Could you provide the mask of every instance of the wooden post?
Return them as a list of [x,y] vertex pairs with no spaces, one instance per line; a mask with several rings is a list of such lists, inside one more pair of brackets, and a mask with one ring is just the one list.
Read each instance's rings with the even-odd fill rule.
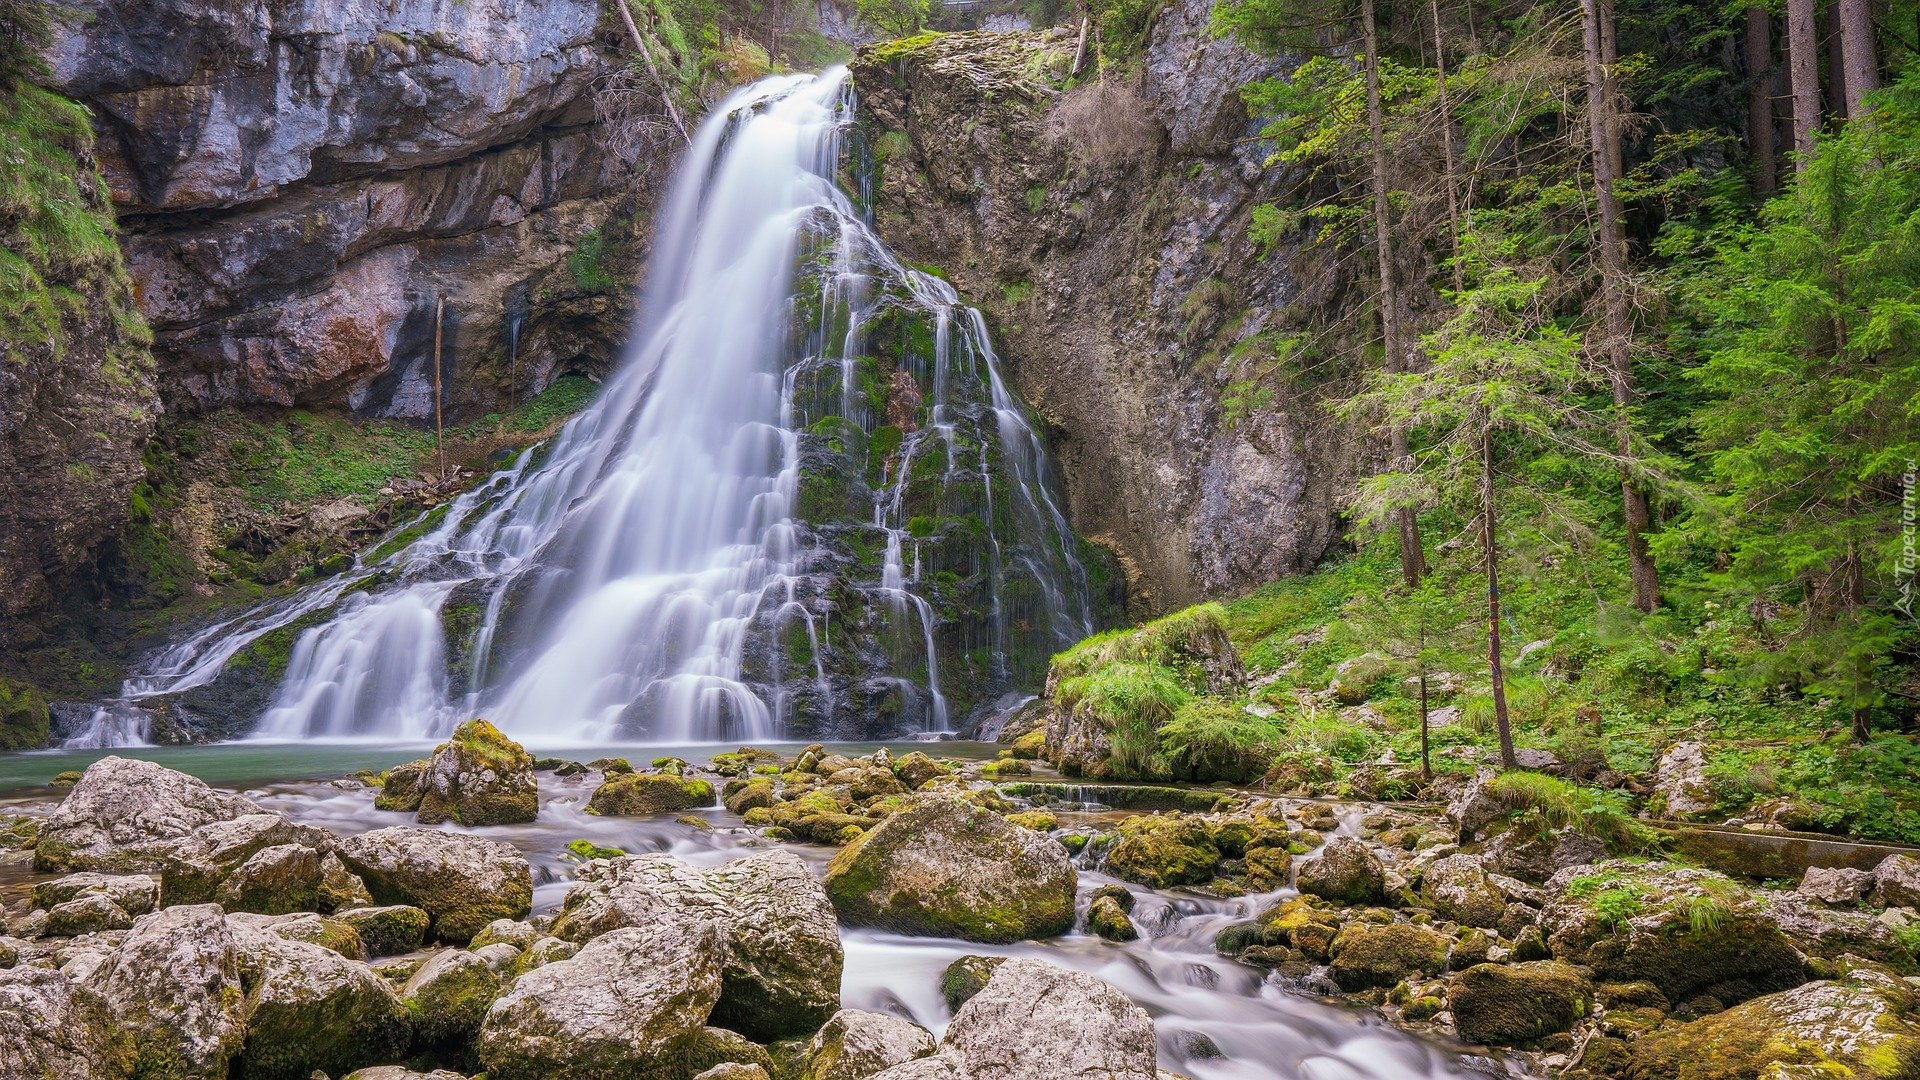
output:
[[444,482],[446,478],[446,464],[443,439],[442,386],[442,356],[444,309],[445,303],[443,294],[437,299],[434,341],[434,368],[433,383],[436,453],[438,461],[439,481]]

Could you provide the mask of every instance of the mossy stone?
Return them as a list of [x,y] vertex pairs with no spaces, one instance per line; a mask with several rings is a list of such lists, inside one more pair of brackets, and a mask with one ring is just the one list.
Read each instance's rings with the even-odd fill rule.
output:
[[1585,975],[1573,966],[1551,960],[1506,965],[1485,963],[1471,967],[1451,977],[1446,996],[1461,1037],[1475,1043],[1508,1046],[1531,1043],[1552,1034],[1567,1031],[1588,1012],[1593,1000],[1593,987]]
[[50,735],[50,713],[47,703],[36,687],[21,680],[0,678],[0,751],[16,751],[38,749],[46,745]]
[[1398,923],[1383,925],[1356,923],[1344,928],[1333,941],[1331,948],[1333,978],[1342,989],[1350,992],[1391,986],[1412,975],[1432,976],[1445,972],[1451,940],[1438,932],[1410,924]]
[[590,799],[586,812],[599,815],[628,816],[677,812],[712,806],[717,796],[711,781],[700,778],[687,778],[661,773],[624,773],[609,776]]
[[1117,877],[1158,889],[1200,884],[1210,881],[1221,855],[1204,825],[1196,819],[1183,816],[1155,816],[1130,817],[1117,827],[1117,839],[1106,859],[1105,870]]

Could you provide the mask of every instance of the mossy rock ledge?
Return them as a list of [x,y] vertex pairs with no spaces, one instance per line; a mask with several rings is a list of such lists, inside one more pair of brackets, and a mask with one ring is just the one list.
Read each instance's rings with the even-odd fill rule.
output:
[[701,778],[687,778],[664,772],[660,773],[625,773],[608,776],[590,799],[586,812],[598,815],[625,816],[678,812],[709,807],[715,804],[716,792],[711,782]]
[[1064,848],[1050,838],[1007,822],[1004,818],[953,795],[918,795],[911,805],[854,841],[832,861],[823,884],[843,922],[913,934],[1000,943],[1054,936],[1070,929],[1074,922],[1077,875]]
[[1460,1036],[1467,1041],[1495,1045],[1514,1045],[1536,1041],[1549,1035],[1568,1030],[1588,1012],[1593,1000],[1593,985],[1579,969],[1554,961],[1536,961],[1508,965],[1488,963],[1473,966],[1451,977],[1447,992],[1447,1006],[1453,1013]]
[[1920,1076],[1920,1003],[1912,986],[1884,971],[1868,967],[1854,970],[1838,981],[1818,981],[1762,997],[1686,1024],[1671,1026],[1635,1041],[1625,1074],[1626,1080],[1747,1080],[1751,1078],[1843,1077],[1852,1080],[1895,1080]]

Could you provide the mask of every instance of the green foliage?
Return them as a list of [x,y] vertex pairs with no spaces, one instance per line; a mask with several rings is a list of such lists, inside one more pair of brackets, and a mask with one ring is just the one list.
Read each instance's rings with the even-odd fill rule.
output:
[[1156,771],[1165,776],[1196,781],[1248,782],[1260,775],[1265,769],[1280,734],[1275,721],[1250,714],[1241,705],[1213,698],[1200,698],[1181,705],[1170,720],[1159,729]]
[[1104,55],[1113,59],[1130,56],[1140,51],[1161,8],[1161,0],[1089,0],[1086,9],[1089,16],[1098,27]]
[[53,43],[56,6],[46,0],[0,0],[0,94],[4,94],[30,79],[47,74],[48,69],[42,55]]
[[930,9],[930,0],[857,0],[856,9],[860,21],[890,38],[906,38],[919,33],[924,25]]
[[1153,662],[1121,661],[1110,663],[1087,675],[1061,680],[1058,699],[1067,708],[1083,703],[1108,726],[1111,751],[1110,767],[1120,778],[1146,778],[1156,775],[1156,759],[1159,752],[1158,730],[1171,721],[1192,696],[1176,672]]
[[1589,788],[1550,775],[1526,771],[1509,771],[1496,776],[1488,787],[1489,794],[1512,811],[1517,826],[1543,834],[1563,828],[1572,828],[1602,841],[1613,852],[1644,852],[1657,846],[1659,836],[1635,820],[1623,794]]
[[601,229],[594,229],[581,237],[567,257],[566,265],[578,288],[587,293],[609,293],[614,285],[613,277],[603,264],[606,251],[606,238]]

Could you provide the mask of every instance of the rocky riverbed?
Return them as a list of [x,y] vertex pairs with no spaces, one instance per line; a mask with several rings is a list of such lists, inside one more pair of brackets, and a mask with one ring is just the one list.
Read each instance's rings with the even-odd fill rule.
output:
[[[1813,872],[1795,889],[1753,889],[1711,872],[1653,860],[1613,860],[1564,836],[1522,844],[1469,785],[1446,811],[1184,790],[1188,810],[1148,813],[1089,804],[1015,757],[970,762],[884,748],[856,758],[819,746],[788,754],[745,748],[706,760],[536,759],[483,724],[470,724],[424,759],[353,777],[228,792],[150,762],[106,757],[63,793],[15,803],[0,871],[8,935],[0,940],[0,1076],[335,1076],[874,1077],[1431,1077],[1471,1075],[1772,1076],[1902,1076],[1919,1041],[1913,959],[1892,926],[1914,902],[1917,864],[1898,856],[1874,873]],[[1778,1073],[1775,1061],[1828,1070]]]

